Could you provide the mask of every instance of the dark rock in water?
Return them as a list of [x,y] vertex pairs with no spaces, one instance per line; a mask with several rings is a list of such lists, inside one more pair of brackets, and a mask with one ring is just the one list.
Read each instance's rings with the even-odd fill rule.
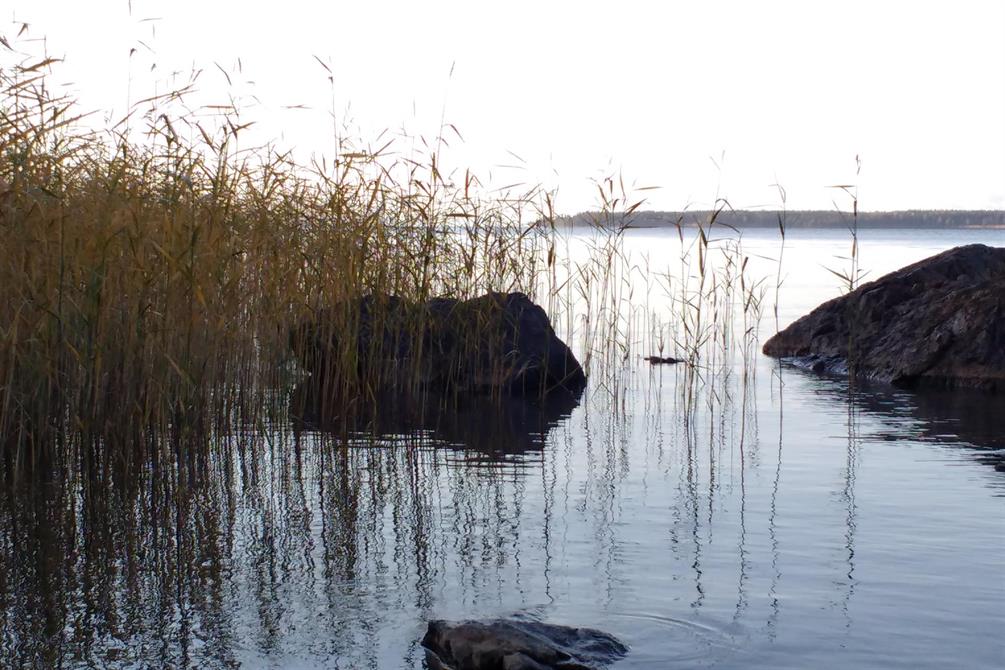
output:
[[495,620],[486,622],[469,621],[456,623],[441,621],[431,621],[421,643],[426,649],[427,665],[433,670],[598,670],[623,657],[629,649],[614,637],[600,631],[518,620]]
[[319,387],[336,383],[333,371],[355,369],[364,377],[383,386],[435,388],[469,392],[503,392],[515,395],[543,395],[558,389],[576,394],[586,386],[586,375],[568,346],[557,337],[544,310],[522,293],[491,293],[464,302],[440,297],[418,305],[393,296],[369,296],[323,311],[317,318],[294,328],[290,335],[290,345],[302,366],[309,371]]
[[670,365],[680,363],[684,361],[671,357],[649,356],[644,359],[652,365]]
[[975,388],[993,392],[1005,392],[1005,249],[976,244],[951,249],[882,277],[820,306],[768,340],[762,349],[766,355],[793,359],[795,363],[819,372],[850,374],[906,387]]

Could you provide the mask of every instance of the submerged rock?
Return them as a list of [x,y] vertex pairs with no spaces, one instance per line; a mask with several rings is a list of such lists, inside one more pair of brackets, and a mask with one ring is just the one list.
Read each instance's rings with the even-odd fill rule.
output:
[[894,272],[820,306],[768,340],[762,350],[769,356],[787,358],[816,371],[849,374],[905,387],[976,388],[993,392],[1005,392],[1005,249],[976,244],[954,248]]
[[596,630],[517,620],[494,620],[485,622],[468,621],[456,623],[441,621],[431,621],[421,643],[426,650],[427,665],[434,670],[598,670],[623,657],[629,649],[613,636]]
[[324,311],[318,317],[291,330],[290,345],[302,366],[311,373],[316,387],[336,386],[335,371],[353,370],[381,386],[393,388],[427,387],[472,392],[503,392],[515,395],[542,395],[558,390],[578,394],[586,385],[586,375],[568,346],[557,337],[544,310],[522,293],[490,293],[467,301],[439,298],[416,304],[394,296],[371,295]]

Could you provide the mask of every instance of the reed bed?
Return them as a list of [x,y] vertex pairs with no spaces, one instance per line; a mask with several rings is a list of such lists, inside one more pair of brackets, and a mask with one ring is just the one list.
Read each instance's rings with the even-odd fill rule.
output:
[[[210,120],[184,111],[184,88],[145,101],[131,111],[128,124],[95,130],[72,101],[53,93],[48,83],[49,59],[0,69],[0,276],[0,445],[5,479],[62,478],[72,471],[92,476],[193,468],[204,462],[213,437],[239,429],[286,425],[290,390],[303,375],[289,355],[289,330],[327,310],[343,346],[330,377],[343,381],[343,396],[374,394],[375,379],[361,371],[353,340],[358,318],[351,309],[330,310],[366,295],[394,295],[417,303],[439,295],[467,299],[489,291],[524,292],[547,309],[559,333],[581,356],[595,390],[621,396],[620,369],[665,346],[686,360],[690,389],[735,364],[734,353],[752,361],[764,286],[749,277],[741,242],[732,234],[718,241],[716,215],[694,223],[694,237],[680,221],[681,265],[661,270],[624,252],[623,238],[642,200],[615,177],[599,182],[600,210],[587,234],[563,229],[551,194],[532,186],[503,193],[488,190],[473,173],[444,169],[437,149],[421,156],[398,152],[392,140],[375,149],[342,139],[336,157],[302,164],[275,148],[241,149],[241,137],[249,125],[234,108]],[[400,384],[417,383],[421,369],[402,366]]]
[[0,274],[5,299],[0,307],[0,432],[6,464],[11,471],[32,470],[71,434],[79,435],[105,468],[109,458],[124,459],[150,436],[172,436],[175,443],[228,425],[253,423],[281,411],[281,392],[293,375],[287,352],[289,328],[325,308],[368,293],[394,295],[416,301],[443,294],[466,298],[487,291],[529,291],[537,268],[528,262],[526,215],[509,200],[485,202],[470,174],[458,185],[441,175],[435,153],[423,162],[343,147],[337,160],[303,167],[276,152],[236,150],[241,128],[226,117],[214,132],[188,118],[171,118],[151,107],[142,114],[149,126],[140,143],[112,130],[97,133],[84,130],[69,101],[49,95],[41,64],[1,72],[0,217],[5,252]]
[[[493,192],[471,172],[448,170],[436,149],[419,156],[383,139],[371,145],[342,140],[336,156],[304,164],[271,147],[242,148],[248,121],[232,108],[211,119],[184,111],[184,89],[145,101],[132,110],[127,123],[96,129],[74,104],[48,88],[50,61],[0,67],[0,480],[0,553],[9,559],[0,563],[0,647],[36,665],[58,665],[67,652],[81,662],[112,663],[131,625],[119,614],[153,594],[158,616],[188,627],[187,613],[209,592],[208,610],[225,612],[223,587],[242,522],[262,544],[253,548],[262,567],[310,542],[306,498],[321,499],[326,578],[353,573],[384,534],[374,525],[388,503],[421,516],[421,527],[434,534],[437,497],[458,487],[480,497],[487,471],[454,472],[458,484],[443,487],[427,434],[379,436],[381,451],[355,448],[373,442],[358,434],[316,434],[302,441],[291,420],[291,393],[305,377],[290,353],[290,329],[323,313],[342,346],[328,375],[341,382],[340,396],[377,396],[379,379],[359,366],[354,338],[359,324],[349,304],[365,295],[394,295],[416,303],[439,296],[467,299],[491,291],[522,291],[547,310],[559,336],[573,347],[591,377],[584,414],[613,436],[621,430],[641,357],[656,353],[681,358],[662,396],[663,376],[653,374],[645,403],[676,402],[684,436],[689,483],[707,445],[709,466],[726,444],[756,442],[750,387],[766,281],[751,277],[740,233],[720,224],[717,212],[678,221],[679,255],[630,253],[625,242],[644,196],[614,176],[598,181],[598,210],[587,227],[569,228],[557,213],[553,195],[533,186]],[[153,639],[188,639],[189,631],[160,626],[141,624]],[[408,387],[423,374],[416,366],[401,366],[397,383]],[[213,630],[213,653],[229,654],[226,631]],[[414,548],[417,572],[429,569],[425,544]],[[479,420],[468,426],[496,439],[490,421]],[[108,623],[92,637],[93,620]],[[421,314],[409,327],[422,331]]]

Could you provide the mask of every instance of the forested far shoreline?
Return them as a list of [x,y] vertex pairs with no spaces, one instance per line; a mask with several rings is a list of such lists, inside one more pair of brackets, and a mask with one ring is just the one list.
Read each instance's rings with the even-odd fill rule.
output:
[[[914,210],[875,212],[859,212],[855,218],[850,212],[831,210],[799,210],[783,212],[776,210],[724,210],[715,215],[715,223],[739,228],[777,228],[782,220],[787,229],[844,228],[856,225],[862,228],[948,229],[975,228],[1005,228],[1005,210]],[[571,216],[558,217],[556,224],[579,226],[601,225],[608,227],[650,228],[671,227],[681,224],[685,226],[706,225],[712,219],[713,211],[698,210],[685,212],[665,211],[636,211],[629,214],[593,212],[584,212]]]

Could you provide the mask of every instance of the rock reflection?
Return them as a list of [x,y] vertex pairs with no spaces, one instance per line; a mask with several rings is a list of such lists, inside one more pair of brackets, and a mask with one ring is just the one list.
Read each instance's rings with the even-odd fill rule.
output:
[[[871,435],[874,439],[897,440],[908,439],[950,446],[970,448],[975,459],[1001,469],[1005,467],[1005,395],[968,390],[943,391],[937,390],[906,391],[878,384],[859,384],[850,392],[847,381],[840,378],[814,377],[814,389],[816,394],[830,400],[853,403],[856,411],[882,420],[883,428]],[[790,373],[811,376],[808,372],[792,367]]]
[[579,405],[581,393],[553,392],[542,398],[498,397],[479,395],[450,395],[429,391],[413,396],[393,390],[379,390],[373,397],[354,400],[339,411],[330,408],[304,384],[295,390],[291,399],[291,413],[299,418],[296,428],[350,436],[356,439],[396,440],[420,435],[464,451],[468,461],[495,462],[513,462],[522,456],[533,455],[543,448],[548,432]]

